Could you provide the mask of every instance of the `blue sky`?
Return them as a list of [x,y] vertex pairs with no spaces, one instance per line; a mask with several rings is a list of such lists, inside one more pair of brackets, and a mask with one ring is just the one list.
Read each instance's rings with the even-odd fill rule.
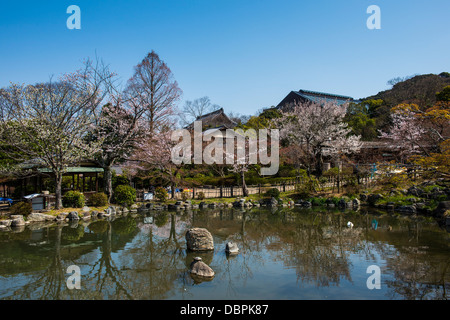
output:
[[[334,93],[360,98],[388,89],[386,82],[394,77],[450,71],[450,26],[449,22],[450,1],[382,0],[303,1],[297,0],[179,0],[80,1],[10,1],[0,0],[0,87],[6,87],[10,82],[31,83],[46,81],[52,75],[75,71],[86,57],[100,56],[125,82],[132,74],[133,68],[153,49],[171,69],[183,92],[182,106],[184,101],[209,96],[213,103],[221,105],[226,111],[251,115],[263,108],[278,104],[291,90],[305,89]],[[81,30],[70,30],[66,27],[67,7],[74,4],[81,8]],[[370,30],[365,26],[370,14],[366,13],[368,6],[375,4],[381,8],[381,30]]]

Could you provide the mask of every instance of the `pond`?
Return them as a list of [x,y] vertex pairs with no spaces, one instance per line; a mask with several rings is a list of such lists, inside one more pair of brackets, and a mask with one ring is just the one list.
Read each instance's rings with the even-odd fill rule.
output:
[[[29,226],[21,230],[0,233],[0,299],[45,300],[92,299],[119,300],[135,299],[142,300],[212,300],[217,299],[230,300],[253,299],[281,300],[388,299],[449,299],[450,284],[450,234],[428,218],[415,218],[372,211],[335,211],[289,208],[240,210],[229,208],[187,211],[153,211],[144,215],[136,215],[107,220],[94,220],[87,223],[39,226]],[[210,252],[194,253],[186,250],[185,232],[192,227],[204,227],[213,234],[215,250]],[[215,271],[215,277],[210,281],[191,277],[188,271],[193,258],[198,256]],[[73,273],[67,267],[77,265],[80,271],[80,289],[69,289],[68,282]],[[228,241],[236,242],[240,250],[237,256],[228,256],[224,250]],[[378,268],[379,286],[374,288],[376,273],[372,267]],[[353,228],[346,227],[349,221],[353,223]]]

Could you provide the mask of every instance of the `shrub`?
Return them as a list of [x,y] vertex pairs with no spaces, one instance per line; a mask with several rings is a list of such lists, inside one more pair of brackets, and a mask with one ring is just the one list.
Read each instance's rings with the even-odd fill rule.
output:
[[114,193],[114,197],[115,203],[121,205],[126,206],[130,206],[135,203],[136,197],[136,190],[132,187],[128,185],[120,185],[115,188]]
[[268,197],[273,197],[277,199],[278,197],[279,199],[280,191],[276,188],[272,188],[267,191],[266,191],[265,195]]
[[311,192],[311,190],[308,183],[304,183],[302,184],[297,184],[295,188],[296,194],[296,198],[298,198],[304,200],[310,198]]
[[82,208],[85,204],[85,196],[81,193],[77,191],[69,191],[64,194],[62,200],[64,208],[65,207]]
[[199,200],[203,200],[205,199],[205,195],[204,192],[198,192],[197,195],[197,199]]
[[19,215],[28,216],[32,211],[32,204],[28,202],[18,202],[10,207],[10,210],[11,214],[15,215]]
[[311,204],[314,206],[321,206],[325,204],[326,200],[325,198],[318,197],[314,197],[310,199]]
[[183,191],[181,194],[181,199],[184,201],[188,200],[189,196],[189,192]]
[[157,187],[155,190],[155,197],[158,201],[162,202],[166,202],[168,198],[168,193],[166,189],[162,187]]
[[100,207],[105,206],[108,204],[108,198],[106,194],[102,192],[98,193],[96,193],[91,195],[90,200],[91,205],[96,207]]

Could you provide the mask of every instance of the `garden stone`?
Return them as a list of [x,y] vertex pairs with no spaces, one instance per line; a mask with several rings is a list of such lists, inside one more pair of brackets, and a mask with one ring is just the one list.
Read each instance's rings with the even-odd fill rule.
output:
[[58,214],[58,216],[56,218],[57,221],[64,221],[66,218],[68,214],[67,211],[66,213],[62,213]]
[[269,205],[273,207],[278,205],[278,201],[273,197],[272,196],[268,204]]
[[424,191],[416,186],[413,186],[409,188],[407,194],[410,195],[417,196],[419,197],[423,195],[424,193]]
[[0,220],[0,225],[7,226],[5,227],[10,227],[12,223],[12,220],[10,219],[6,219],[4,220]]
[[25,219],[24,221],[23,215],[12,215],[10,216],[12,220],[11,227],[16,227],[25,226]]
[[236,207],[244,207],[244,202],[240,201],[235,201],[234,203],[233,201],[233,206]]
[[396,209],[397,211],[402,212],[406,214],[411,214],[416,213],[416,209],[415,205],[404,205],[406,206],[401,206]]
[[35,222],[54,221],[56,218],[54,216],[40,213],[32,213],[28,215],[27,220],[28,221]]
[[208,265],[204,263],[200,257],[195,257],[191,264],[190,265],[190,273],[197,276],[210,278],[214,277],[215,273],[214,272]]
[[207,229],[203,228],[190,228],[186,233],[185,237],[187,245],[187,250],[197,251],[214,250],[214,243],[213,238],[211,234]]
[[226,245],[226,249],[225,249],[228,254],[233,255],[238,254],[239,250],[239,249],[236,243],[232,242],[228,242]]
[[345,208],[347,207],[347,203],[346,203],[345,199],[340,199],[338,203],[338,207],[341,208]]
[[447,211],[448,212],[450,209],[450,201],[440,201],[436,209],[434,210],[433,215],[439,218],[444,217]]
[[79,220],[79,217],[77,212],[73,211],[71,212],[67,215],[67,218],[72,221],[77,220]]

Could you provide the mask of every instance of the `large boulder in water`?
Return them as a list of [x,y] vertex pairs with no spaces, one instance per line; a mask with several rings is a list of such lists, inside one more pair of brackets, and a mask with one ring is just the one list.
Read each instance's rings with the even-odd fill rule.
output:
[[214,277],[215,273],[214,272],[208,265],[204,263],[200,257],[196,257],[193,261],[190,266],[190,272],[191,274],[196,276],[209,278]]
[[192,228],[187,231],[185,236],[186,240],[187,248],[188,250],[197,251],[201,251],[214,250],[214,243],[213,238],[211,234],[207,229],[203,228]]

